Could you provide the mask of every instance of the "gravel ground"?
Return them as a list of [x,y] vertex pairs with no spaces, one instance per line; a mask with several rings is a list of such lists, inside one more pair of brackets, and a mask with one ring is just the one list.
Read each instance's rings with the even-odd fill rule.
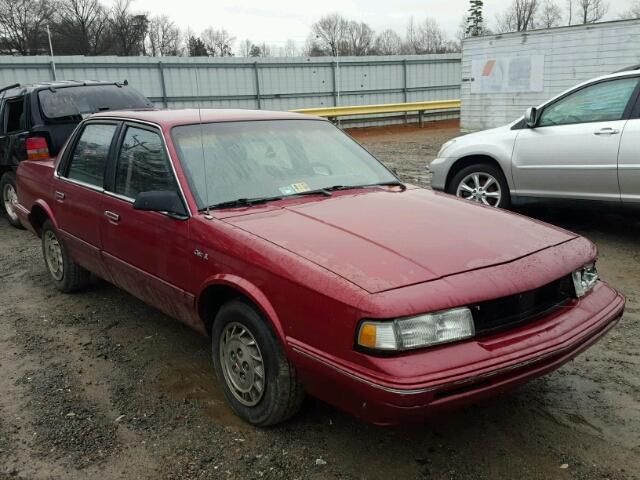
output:
[[[208,341],[176,322],[102,281],[82,293],[67,296],[56,291],[45,273],[38,240],[26,232],[13,229],[0,218],[0,465],[0,479],[113,479],[302,478],[511,479],[640,479],[640,245],[640,220],[637,213],[608,208],[587,209],[583,206],[530,204],[520,209],[525,213],[582,233],[595,241],[600,250],[600,274],[628,296],[628,309],[622,321],[604,340],[556,372],[532,382],[515,391],[453,413],[429,424],[387,430],[364,424],[320,402],[309,399],[299,415],[284,425],[263,430],[244,425],[226,407],[210,366]],[[421,129],[406,127],[358,130],[352,134],[407,181],[428,185],[424,164],[434,157],[441,143],[458,133],[456,124],[444,123]]]

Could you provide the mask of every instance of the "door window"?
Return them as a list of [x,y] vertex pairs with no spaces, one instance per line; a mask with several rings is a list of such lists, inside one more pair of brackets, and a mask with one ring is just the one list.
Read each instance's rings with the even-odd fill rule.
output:
[[115,192],[128,198],[135,199],[139,193],[151,191],[178,191],[177,184],[169,163],[162,139],[158,133],[149,130],[133,127],[128,127],[118,157],[115,184]]
[[71,156],[70,164],[68,168],[67,177],[84,183],[102,188],[104,181],[104,174],[110,148],[117,126],[112,124],[96,124],[90,123],[85,126]]
[[625,78],[596,84],[586,87],[571,94],[544,109],[537,126],[543,127],[547,126],[594,122],[613,121],[622,119],[625,110],[638,82],[638,78]]
[[18,132],[26,129],[26,121],[24,107],[24,98],[8,100],[5,106],[6,117],[5,120],[5,132],[8,133]]

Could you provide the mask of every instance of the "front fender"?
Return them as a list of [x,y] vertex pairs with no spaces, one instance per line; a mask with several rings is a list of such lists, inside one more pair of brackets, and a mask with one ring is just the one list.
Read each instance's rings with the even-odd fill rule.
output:
[[216,285],[224,285],[235,289],[239,291],[248,298],[258,307],[265,317],[270,323],[283,345],[286,345],[286,337],[279,317],[271,303],[261,289],[249,281],[241,277],[231,274],[218,274],[207,278],[200,288],[196,300],[196,305],[199,305],[203,294],[207,288]]

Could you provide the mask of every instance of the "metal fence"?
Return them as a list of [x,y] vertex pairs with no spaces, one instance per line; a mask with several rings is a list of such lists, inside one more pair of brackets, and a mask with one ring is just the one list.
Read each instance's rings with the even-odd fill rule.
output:
[[[199,106],[205,108],[239,108],[281,110],[316,107],[344,106],[455,99],[460,97],[461,59],[460,54],[429,55],[353,57],[275,58],[254,59],[240,58],[130,57],[88,57],[68,56],[55,58],[55,73],[58,79],[95,79],[111,81],[128,80],[131,85],[146,95],[160,107],[178,108]],[[50,57],[0,57],[0,85],[54,80],[54,67]],[[399,121],[397,117],[377,118],[377,123]],[[437,118],[455,118],[456,113],[438,114]]]

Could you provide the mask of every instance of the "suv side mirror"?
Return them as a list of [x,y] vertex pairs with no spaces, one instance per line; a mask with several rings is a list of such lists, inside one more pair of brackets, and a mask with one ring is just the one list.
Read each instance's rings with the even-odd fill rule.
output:
[[180,196],[175,191],[148,191],[140,193],[134,201],[133,208],[137,210],[163,212],[165,212],[174,218],[180,219],[184,219],[188,218],[188,214]]
[[535,128],[538,118],[538,112],[536,108],[534,107],[529,107],[525,112],[524,118],[525,124],[526,124],[528,128]]

